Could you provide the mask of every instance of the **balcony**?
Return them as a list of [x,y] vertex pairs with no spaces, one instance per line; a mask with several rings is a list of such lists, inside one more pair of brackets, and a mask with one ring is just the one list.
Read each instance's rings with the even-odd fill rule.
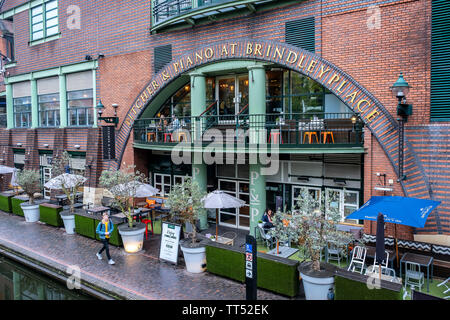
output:
[[196,25],[200,23],[213,21],[220,17],[230,16],[234,14],[248,13],[252,13],[271,6],[280,6],[283,2],[293,2],[291,1],[261,0],[154,0],[152,6],[152,26],[150,30],[153,33],[159,30],[167,28],[176,28]]
[[290,114],[270,114],[250,115],[246,114],[234,115],[207,115],[196,117],[183,117],[173,121],[157,118],[137,119],[134,125],[134,144],[136,148],[150,149],[169,150],[177,145],[190,148],[194,151],[199,151],[214,142],[215,146],[223,144],[224,149],[232,146],[236,152],[255,152],[262,147],[269,149],[277,148],[280,153],[290,153],[297,149],[299,153],[304,153],[313,149],[318,153],[347,152],[362,152],[363,140],[363,126],[361,121],[354,121],[358,118],[351,113],[323,113],[314,115],[309,114],[294,113]]

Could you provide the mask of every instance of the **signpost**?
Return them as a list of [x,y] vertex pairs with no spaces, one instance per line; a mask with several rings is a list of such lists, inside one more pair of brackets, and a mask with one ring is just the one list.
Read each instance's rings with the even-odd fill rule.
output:
[[161,239],[160,248],[159,259],[176,264],[177,264],[178,260],[179,252],[179,244],[181,228],[180,224],[171,223],[167,222],[162,223]]
[[256,250],[257,246],[255,237],[250,235],[246,235],[245,254],[245,271],[246,277],[245,281],[246,285],[246,300],[257,300],[257,252]]
[[113,126],[102,126],[103,148],[103,158],[104,160],[108,160],[115,159],[115,127]]

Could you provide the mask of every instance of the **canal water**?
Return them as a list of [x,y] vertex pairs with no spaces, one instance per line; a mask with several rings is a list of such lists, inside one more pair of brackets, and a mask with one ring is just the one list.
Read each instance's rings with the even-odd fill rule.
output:
[[0,300],[92,300],[93,298],[82,293],[76,289],[70,290],[64,284],[46,276],[36,271],[0,255]]

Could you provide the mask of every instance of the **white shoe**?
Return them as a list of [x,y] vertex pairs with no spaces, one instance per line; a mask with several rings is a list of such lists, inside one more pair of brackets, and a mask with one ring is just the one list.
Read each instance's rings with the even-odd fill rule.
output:
[[96,256],[97,256],[99,260],[102,260],[102,258],[101,254],[97,253],[96,252]]
[[113,265],[116,263],[111,259],[108,261],[108,264]]

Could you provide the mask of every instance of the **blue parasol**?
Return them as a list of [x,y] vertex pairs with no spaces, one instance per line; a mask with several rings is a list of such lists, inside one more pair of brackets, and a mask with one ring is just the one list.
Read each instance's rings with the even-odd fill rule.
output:
[[363,206],[345,218],[348,219],[356,219],[377,221],[378,213],[382,213],[384,217],[384,222],[399,224],[420,228],[424,228],[427,219],[430,212],[442,202],[439,201],[397,196],[372,196]]

